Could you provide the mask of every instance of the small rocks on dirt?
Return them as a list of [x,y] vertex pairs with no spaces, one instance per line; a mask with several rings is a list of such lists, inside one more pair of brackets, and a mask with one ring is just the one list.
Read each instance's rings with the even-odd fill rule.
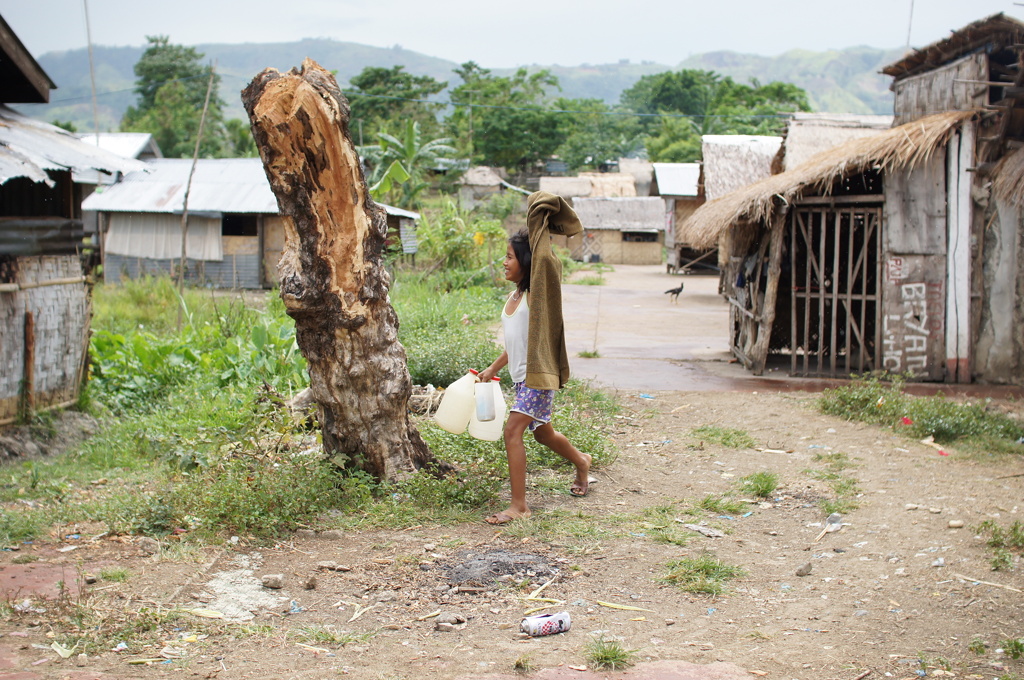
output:
[[261,583],[264,588],[273,589],[279,589],[283,588],[283,574],[269,574],[262,576]]
[[344,538],[344,532],[339,530],[325,530],[318,534],[319,538],[326,540],[339,540]]
[[313,530],[309,529],[299,529],[295,531],[295,537],[306,538],[314,538],[317,536],[317,532]]
[[812,570],[812,564],[809,562],[807,562],[798,567],[795,574],[800,577],[806,576],[810,574]]
[[317,569],[323,571],[333,571],[346,572],[351,571],[351,567],[346,566],[332,561],[320,561],[317,565]]
[[97,583],[98,579],[94,574],[84,574],[83,579],[86,584],[93,584]]
[[316,589],[317,585],[317,580],[315,576],[311,576],[304,580],[302,585],[305,590],[312,590]]
[[435,621],[435,630],[446,632],[450,632],[455,630],[467,623],[467,619],[464,615],[457,613],[441,613]]
[[88,660],[88,656],[84,653],[79,653],[75,658],[75,665],[79,667],[83,667],[87,664]]
[[941,514],[942,510],[943,509],[939,508],[932,507],[928,509],[931,514]]
[[965,522],[962,520],[950,520],[947,525],[950,529],[959,529],[965,527]]
[[144,551],[149,554],[154,555],[160,552],[160,545],[158,541],[152,538],[143,536],[136,539],[136,544]]

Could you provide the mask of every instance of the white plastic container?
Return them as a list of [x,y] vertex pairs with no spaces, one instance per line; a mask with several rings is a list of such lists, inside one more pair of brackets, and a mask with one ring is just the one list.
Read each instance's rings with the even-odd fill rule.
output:
[[467,374],[454,382],[444,391],[440,405],[434,415],[434,419],[441,428],[454,434],[460,434],[465,431],[475,410],[475,399],[474,394],[477,381],[477,371],[471,370]]
[[487,441],[496,441],[502,438],[507,407],[500,386],[500,379],[496,377],[489,383],[478,383],[477,390],[488,389],[493,390],[494,418],[485,422],[478,418],[474,409],[469,424],[469,434],[475,438]]
[[495,419],[495,399],[494,390],[490,381],[487,383],[478,382],[475,386],[475,418],[481,422],[488,422]]

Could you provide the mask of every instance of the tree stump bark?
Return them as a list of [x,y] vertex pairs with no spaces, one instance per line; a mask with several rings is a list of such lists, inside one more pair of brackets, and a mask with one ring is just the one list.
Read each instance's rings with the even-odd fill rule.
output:
[[348,129],[349,106],[330,73],[308,58],[301,67],[284,74],[266,68],[242,91],[242,100],[270,183],[286,221],[286,244],[278,267],[281,295],[289,315],[295,320],[298,346],[307,359],[312,393],[318,404],[325,450],[332,460],[344,468],[362,470],[383,481],[435,462],[428,448],[410,420],[407,406],[412,387],[404,348],[397,339],[398,319],[388,299],[390,279],[383,262],[383,247],[387,229],[385,211],[371,200],[356,150]]

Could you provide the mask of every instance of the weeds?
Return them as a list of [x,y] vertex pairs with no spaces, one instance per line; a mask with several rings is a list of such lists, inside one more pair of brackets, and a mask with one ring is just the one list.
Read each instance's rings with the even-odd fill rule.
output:
[[732,579],[744,575],[745,571],[740,567],[729,565],[709,553],[705,552],[694,558],[684,558],[666,563],[667,573],[662,580],[672,584],[687,592],[717,595],[723,592],[725,583]]
[[107,567],[100,570],[100,578],[106,581],[114,583],[120,583],[126,581],[131,576],[131,572],[127,568],[113,567]]
[[743,493],[752,495],[762,498],[769,498],[778,486],[779,478],[778,474],[766,471],[760,471],[741,478],[741,489]]
[[1024,553],[1024,523],[1016,521],[1008,527],[1003,527],[991,520],[985,520],[976,529],[979,534],[988,535],[987,546],[992,549],[992,556],[990,563],[993,570],[1012,570],[1014,562],[1014,553],[1020,554]]
[[600,353],[596,350],[590,351],[592,350],[584,350],[579,352],[577,356],[581,358],[600,358]]
[[824,499],[818,503],[825,514],[839,513],[844,514],[857,508],[858,504],[854,499],[860,490],[856,479],[842,474],[846,470],[856,466],[846,453],[838,452],[818,453],[814,454],[814,460],[825,464],[824,470],[810,469],[802,471],[810,477],[826,483],[837,496]]
[[372,637],[373,633],[351,633],[338,631],[334,626],[310,625],[293,630],[290,634],[301,642],[316,645],[336,645],[340,647],[351,643],[366,641]]
[[903,393],[904,378],[897,377],[887,384],[876,377],[861,378],[850,385],[824,391],[818,403],[821,412],[847,419],[874,423],[888,427],[918,439],[931,436],[939,443],[957,442],[969,449],[991,452],[1023,452],[1016,441],[1024,436],[1024,426],[1003,415],[989,411],[983,404],[960,403],[941,396],[915,397]]
[[625,648],[622,643],[614,640],[607,640],[602,636],[590,640],[585,647],[585,657],[588,662],[601,669],[613,671],[628,667],[633,664],[637,650]]
[[730,448],[754,448],[757,442],[745,432],[741,430],[708,425],[695,428],[691,433],[691,435],[703,441],[714,443]]
[[723,592],[725,583],[734,578],[744,575],[745,571],[739,567],[727,564],[715,556],[705,552],[694,558],[684,558],[666,563],[667,573],[662,580],[672,584],[687,592],[717,595]]
[[1001,642],[1001,646],[1004,652],[1013,659],[1021,659],[1024,655],[1024,637],[1016,638],[1006,639]]
[[599,275],[586,275],[575,278],[571,283],[579,285],[596,286],[604,285],[606,281],[604,277]]
[[700,500],[695,504],[696,508],[720,515],[725,515],[736,514],[742,512],[745,506],[741,501],[722,496],[714,495],[709,494]]
[[536,668],[531,656],[527,654],[523,654],[516,658],[513,662],[512,666],[514,671],[525,675],[533,672]]

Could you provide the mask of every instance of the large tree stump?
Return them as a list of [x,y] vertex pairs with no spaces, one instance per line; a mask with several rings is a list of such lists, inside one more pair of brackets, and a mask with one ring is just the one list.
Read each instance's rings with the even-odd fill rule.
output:
[[289,218],[284,249],[278,268],[281,294],[289,315],[295,320],[298,344],[308,363],[312,393],[318,405],[326,453],[340,466],[364,470],[378,479],[390,479],[434,461],[427,447],[409,418],[407,406],[412,387],[404,347],[397,341],[398,319],[388,300],[389,277],[382,256],[387,227],[385,212],[370,199],[357,152],[348,129],[349,106],[331,74],[308,58],[301,67],[284,74],[270,68],[260,73],[241,93],[264,166],[282,213]]

